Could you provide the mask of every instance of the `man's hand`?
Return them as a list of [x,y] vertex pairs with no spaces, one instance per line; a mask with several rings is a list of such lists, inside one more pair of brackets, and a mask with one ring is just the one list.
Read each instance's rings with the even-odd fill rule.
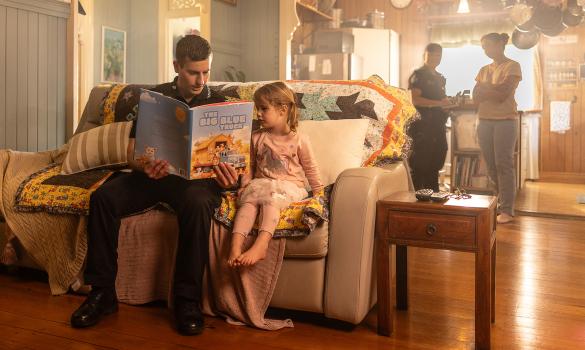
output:
[[216,175],[215,179],[219,185],[221,187],[225,189],[234,189],[238,182],[238,174],[233,166],[222,162],[217,165],[213,169]]
[[448,98],[446,97],[438,101],[438,106],[444,109],[448,109],[453,108],[458,106],[454,104],[453,103],[449,98]]
[[169,175],[169,163],[165,160],[156,159],[152,161],[147,162],[144,166],[144,171],[149,178],[156,179],[160,179],[168,175]]

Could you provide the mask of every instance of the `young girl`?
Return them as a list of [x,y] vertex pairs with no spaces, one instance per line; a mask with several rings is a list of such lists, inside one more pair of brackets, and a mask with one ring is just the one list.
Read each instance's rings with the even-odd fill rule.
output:
[[[298,118],[294,92],[284,82],[275,82],[263,86],[255,92],[254,99],[261,128],[252,134],[251,151],[251,171],[243,178],[238,200],[239,208],[236,215],[232,236],[230,255],[227,262],[231,266],[249,266],[264,258],[270,241],[279,220],[280,210],[293,202],[305,198],[308,194],[304,187],[304,180],[306,176],[314,194],[323,188],[316,163],[307,137],[297,132]],[[247,251],[242,252],[244,240],[252,228],[258,213],[260,213],[260,221],[257,238],[252,246]]]

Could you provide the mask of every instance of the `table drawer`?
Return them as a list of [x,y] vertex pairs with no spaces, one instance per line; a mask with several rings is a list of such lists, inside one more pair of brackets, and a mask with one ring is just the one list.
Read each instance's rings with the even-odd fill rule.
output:
[[409,212],[395,212],[391,211],[388,218],[389,238],[434,242],[471,247],[475,247],[475,217],[455,215],[445,215]]

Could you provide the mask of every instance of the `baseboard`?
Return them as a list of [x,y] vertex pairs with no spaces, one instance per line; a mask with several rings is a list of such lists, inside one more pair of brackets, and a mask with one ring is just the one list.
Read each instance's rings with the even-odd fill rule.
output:
[[571,215],[567,214],[551,213],[535,212],[537,211],[520,210],[516,209],[515,211],[515,215],[520,216],[524,216],[539,217],[556,219],[573,220],[581,220],[585,221],[585,216]]
[[551,182],[560,183],[581,184],[585,184],[585,173],[556,172],[548,172],[540,171],[538,182]]

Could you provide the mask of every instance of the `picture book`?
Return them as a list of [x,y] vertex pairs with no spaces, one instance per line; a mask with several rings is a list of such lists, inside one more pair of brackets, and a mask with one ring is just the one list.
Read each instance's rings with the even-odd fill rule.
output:
[[231,164],[239,175],[248,172],[250,161],[250,148],[253,108],[253,102],[226,102],[190,107],[184,103],[156,92],[142,89],[138,112],[134,157],[136,160],[143,161],[158,159],[169,161],[169,173],[188,179],[199,179],[215,177],[213,168],[221,162]]

